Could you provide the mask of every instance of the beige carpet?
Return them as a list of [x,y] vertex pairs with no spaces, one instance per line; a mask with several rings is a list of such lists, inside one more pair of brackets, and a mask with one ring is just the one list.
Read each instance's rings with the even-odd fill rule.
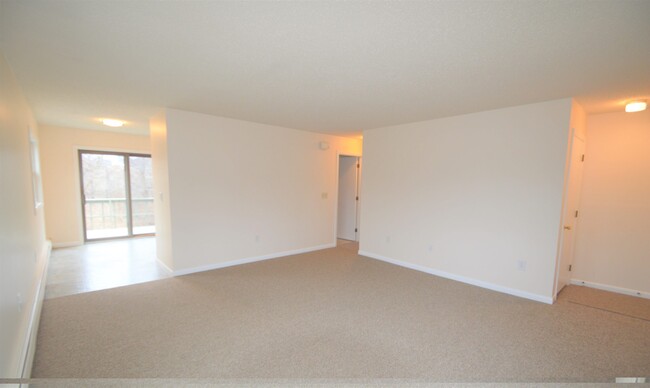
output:
[[517,298],[364,258],[340,247],[316,252],[125,287],[46,300],[42,313],[33,376],[78,378],[101,377],[254,378],[366,378],[405,378],[444,382],[599,382],[613,382],[617,376],[650,376],[650,322],[574,303],[562,298],[553,306]]

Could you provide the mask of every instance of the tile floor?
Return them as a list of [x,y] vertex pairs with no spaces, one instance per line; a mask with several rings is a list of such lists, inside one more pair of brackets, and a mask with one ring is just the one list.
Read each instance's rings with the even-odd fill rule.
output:
[[[155,237],[136,237],[136,238],[90,243],[76,247],[54,249],[51,254],[45,295],[46,299],[123,286],[151,281],[170,277],[169,273],[156,261]],[[358,242],[338,239],[337,246],[354,252],[358,251]]]
[[157,262],[156,257],[155,237],[136,237],[136,238],[90,243],[78,247],[54,249],[50,258],[45,296],[46,299],[146,282],[169,277],[169,273]]

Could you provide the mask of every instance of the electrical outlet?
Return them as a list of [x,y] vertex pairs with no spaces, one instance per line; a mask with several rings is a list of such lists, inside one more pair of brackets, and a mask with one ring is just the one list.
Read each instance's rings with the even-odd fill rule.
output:
[[526,271],[527,263],[525,260],[517,260],[517,270],[524,272]]

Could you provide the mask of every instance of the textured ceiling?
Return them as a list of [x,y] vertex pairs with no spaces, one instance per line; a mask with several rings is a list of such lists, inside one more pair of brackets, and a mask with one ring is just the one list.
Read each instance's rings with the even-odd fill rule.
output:
[[613,0],[609,1],[507,1],[345,2],[243,2],[58,1],[54,2],[0,0],[0,48],[19,80],[40,123],[102,130],[97,119],[107,117],[128,120],[127,131],[147,133],[149,117],[166,107],[314,131],[332,133],[356,133],[360,130],[573,96],[591,113],[620,109],[625,100],[635,97],[650,98],[650,1]]

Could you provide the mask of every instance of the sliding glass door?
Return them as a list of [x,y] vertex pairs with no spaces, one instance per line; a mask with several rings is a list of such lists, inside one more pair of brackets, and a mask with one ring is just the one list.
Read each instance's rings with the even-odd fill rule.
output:
[[142,156],[130,155],[128,158],[129,162],[130,182],[130,194],[132,229],[133,235],[151,234],[155,233],[153,201],[153,181],[151,156]]
[[81,150],[79,154],[83,219],[85,237],[86,241],[151,234],[155,233],[155,228],[153,210],[153,182],[150,155]]

